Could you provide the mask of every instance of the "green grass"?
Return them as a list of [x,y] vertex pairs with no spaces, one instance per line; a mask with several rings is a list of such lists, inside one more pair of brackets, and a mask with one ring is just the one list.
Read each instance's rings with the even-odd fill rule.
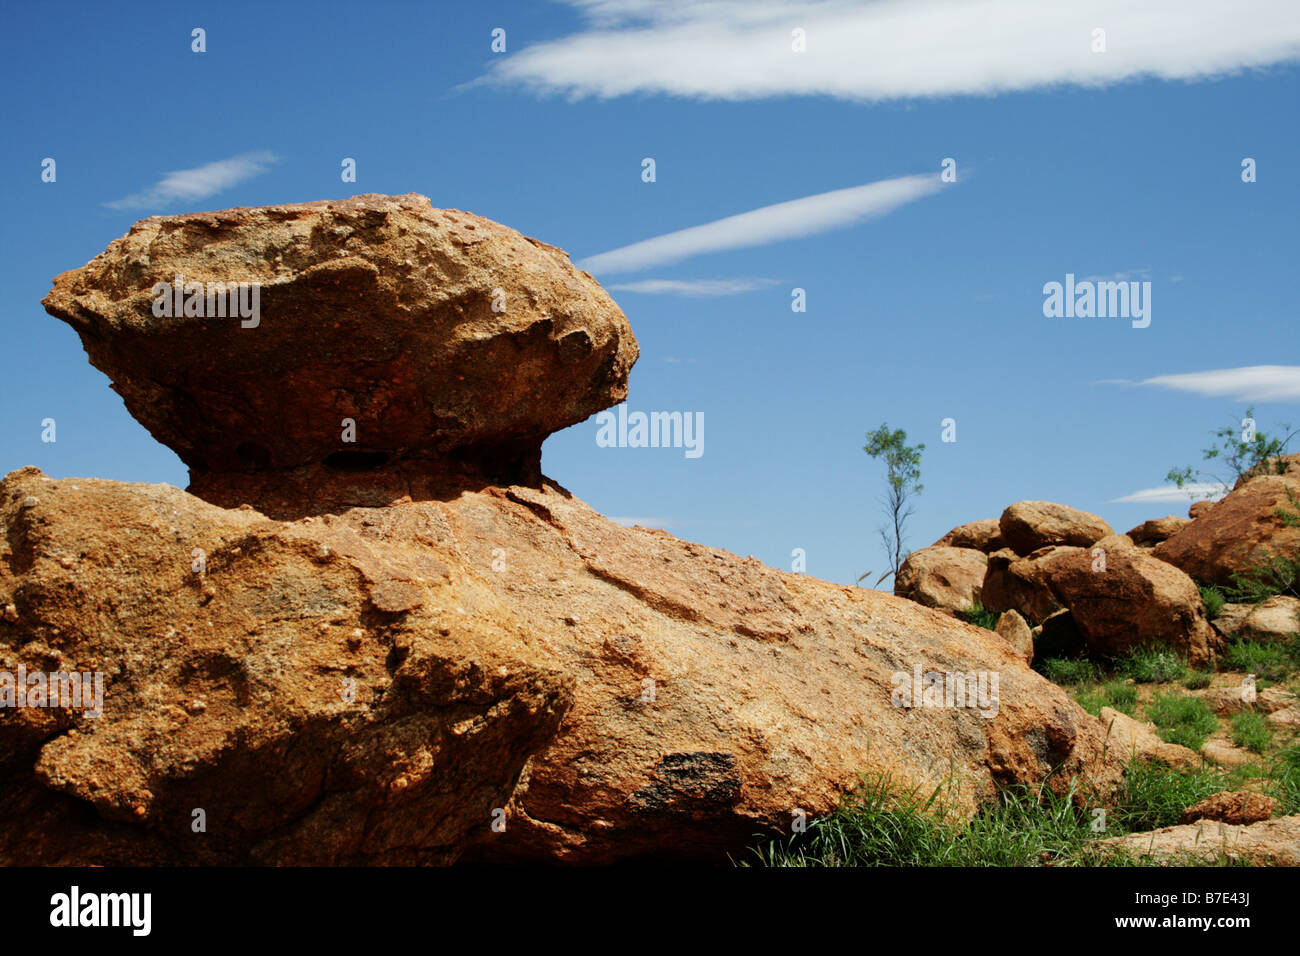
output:
[[1131,678],[1138,683],[1157,683],[1181,680],[1187,675],[1188,669],[1186,661],[1176,653],[1164,647],[1149,646],[1135,648],[1115,662],[1115,672]]
[[1126,832],[1137,832],[1175,825],[1185,809],[1215,793],[1232,789],[1237,781],[1234,774],[1208,765],[1192,770],[1172,770],[1159,763],[1136,758],[1128,765],[1123,789],[1111,814],[1112,822]]
[[1134,715],[1138,697],[1137,687],[1122,680],[1113,680],[1106,683],[1103,687],[1104,695],[1109,706],[1130,716]]
[[1242,711],[1231,718],[1232,738],[1235,744],[1260,754],[1264,753],[1271,741],[1271,729],[1263,714],[1253,711]]
[[[838,811],[812,821],[804,834],[769,840],[754,848],[741,865],[780,866],[1101,866],[1146,865],[1129,854],[1097,846],[1096,839],[1175,824],[1185,808],[1214,793],[1234,787],[1235,775],[1219,770],[1174,771],[1139,759],[1130,763],[1116,805],[1101,816],[1075,791],[1062,795],[1019,788],[1004,790],[993,804],[985,807],[969,821],[942,809],[944,786],[929,790],[892,788],[888,777],[880,774],[846,797]],[[1295,760],[1296,784],[1300,789],[1300,760]]]
[[1287,815],[1300,813],[1300,745],[1294,744],[1276,754],[1272,771],[1272,777],[1274,784],[1270,793],[1279,800],[1278,815]]
[[971,624],[991,630],[995,630],[1000,614],[985,609],[982,604],[977,602],[971,609],[959,612],[963,618]]
[[1276,595],[1287,595],[1300,598],[1300,559],[1278,555],[1239,573],[1231,575],[1231,585],[1223,589],[1225,596],[1235,603],[1258,603]]
[[1212,621],[1218,616],[1223,606],[1227,601],[1222,591],[1216,585],[1198,585],[1199,590],[1203,601],[1208,619]]
[[1294,672],[1300,669],[1300,641],[1292,641],[1286,644],[1271,643],[1265,644],[1247,640],[1233,640],[1228,645],[1223,656],[1223,669],[1241,671],[1254,674],[1259,678],[1272,682],[1283,682]]
[[1096,663],[1086,658],[1075,659],[1047,658],[1034,664],[1050,680],[1059,685],[1075,685],[1096,682],[1102,674]]
[[1160,735],[1166,742],[1178,744],[1197,750],[1204,744],[1206,738],[1218,728],[1217,719],[1200,699],[1174,694],[1159,694],[1146,708],[1147,717],[1157,726]]
[[1184,687],[1191,690],[1195,690],[1207,688],[1211,685],[1213,677],[1213,671],[1209,670],[1189,670],[1186,677],[1182,681]]

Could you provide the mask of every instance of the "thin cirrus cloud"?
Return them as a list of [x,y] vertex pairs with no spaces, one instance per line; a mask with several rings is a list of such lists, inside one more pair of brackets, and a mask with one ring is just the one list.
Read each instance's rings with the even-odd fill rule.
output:
[[780,280],[768,278],[739,278],[735,279],[708,279],[686,280],[651,279],[627,283],[608,285],[609,290],[648,294],[664,294],[691,297],[713,297],[735,295],[767,288],[777,284]]
[[168,172],[154,185],[120,199],[104,203],[109,209],[142,209],[164,207],[176,202],[191,202],[201,200],[238,184],[265,171],[277,158],[273,153],[264,152],[252,152],[213,162],[191,169]]
[[[694,4],[645,0],[569,0],[584,21],[575,32],[499,58],[477,82],[520,87],[542,94],[606,98],[645,93],[704,99],[739,100],[789,95],[821,95],[854,101],[878,101],[958,95],[987,95],[1069,84],[1095,88],[1144,77],[1186,82],[1300,59],[1300,22],[1293,0],[1062,0],[827,0],[723,0]],[[1094,30],[1104,30],[1105,52],[1094,52]],[[803,29],[807,48],[795,53],[793,33]]]
[[898,177],[779,203],[645,240],[583,259],[577,265],[591,273],[611,273],[635,271],[677,262],[696,255],[757,246],[845,227],[886,214],[899,206],[934,193],[943,187],[938,173]]
[[1237,401],[1280,402],[1300,401],[1300,366],[1260,365],[1198,372],[1161,375],[1134,382],[1123,380],[1108,380],[1100,384],[1127,384],[1141,386],[1153,386],[1210,397],[1229,397]]
[[1184,503],[1200,499],[1221,497],[1229,490],[1228,486],[1215,482],[1188,482],[1181,488],[1175,485],[1169,485],[1151,489],[1144,489],[1116,499],[1112,499],[1109,503]]

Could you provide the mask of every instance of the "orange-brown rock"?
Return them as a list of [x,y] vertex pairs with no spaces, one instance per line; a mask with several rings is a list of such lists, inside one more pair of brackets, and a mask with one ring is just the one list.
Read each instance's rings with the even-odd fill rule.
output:
[[1054,502],[1029,500],[1014,503],[1005,510],[999,520],[1001,534],[1007,545],[1018,554],[1024,556],[1042,548],[1061,545],[1068,546],[1087,546],[1114,532],[1111,526],[1097,515]]
[[1251,824],[1271,818],[1279,802],[1274,798],[1261,793],[1241,791],[1216,793],[1187,808],[1180,816],[1179,824],[1189,824],[1204,819],[1239,825]]
[[932,546],[912,552],[904,562],[895,578],[894,593],[929,607],[957,611],[970,610],[980,602],[981,590],[987,567],[987,558],[982,552],[969,548]]
[[1184,655],[1197,667],[1213,662],[1217,638],[1208,623],[1198,587],[1186,574],[1139,549],[1119,548],[1096,556],[1091,549],[1060,549],[1041,560],[1040,571],[1051,590],[1071,614],[1094,654],[1115,657],[1141,645],[1161,644]]
[[1009,548],[996,552],[988,557],[988,565],[981,591],[981,600],[987,610],[997,613],[1012,609],[1019,611],[1028,621],[1039,623],[1064,607],[1050,587],[1043,569],[1043,560],[1063,549],[1049,548],[1022,558]]
[[[563,251],[473,214],[432,208],[428,198],[410,193],[143,219],[87,265],[58,276],[44,306],[76,329],[93,365],[107,374],[131,413],[190,467],[194,488],[214,500],[238,498],[250,481],[267,493],[292,482],[333,496],[336,486],[363,483],[354,472],[382,469],[375,497],[389,494],[397,467],[417,474],[471,471],[504,481],[537,481],[542,439],[622,400],[638,348],[624,315],[594,279],[572,265]],[[235,300],[215,284],[240,290],[252,318],[232,314]]]
[[1028,624],[1018,611],[1012,609],[1001,614],[996,624],[996,632],[1010,643],[1028,662],[1032,662],[1034,655],[1034,645],[1032,632]]
[[1179,516],[1170,515],[1163,517],[1149,520],[1144,522],[1127,532],[1128,537],[1138,546],[1153,546],[1175,534],[1189,523],[1190,519]]
[[1006,543],[1002,540],[998,519],[985,519],[961,525],[951,530],[935,543],[933,547],[946,547],[971,548],[986,553],[991,553],[1004,547]]
[[1133,858],[1163,863],[1184,865],[1227,862],[1277,866],[1300,866],[1300,815],[1290,815],[1242,826],[1207,820],[1102,840],[1098,845],[1116,849]]
[[1300,520],[1288,524],[1278,511],[1297,512],[1289,496],[1300,502],[1300,477],[1290,473],[1285,475],[1264,475],[1239,482],[1236,488],[1181,530],[1156,546],[1152,553],[1158,558],[1176,566],[1201,583],[1230,585],[1234,574],[1244,574],[1279,557],[1300,560]]
[[[250,508],[225,510],[168,486],[47,477],[28,467],[0,482],[0,603],[15,609],[0,619],[0,668],[101,670],[107,678],[102,717],[55,709],[0,710],[0,859],[7,863],[445,863],[459,859],[594,862],[650,858],[725,859],[764,832],[787,830],[795,812],[826,813],[868,772],[887,772],[900,782],[933,785],[952,774],[968,810],[1002,784],[1067,786],[1071,777],[1087,778],[1104,792],[1117,783],[1121,757],[1104,751],[1102,726],[995,635],[890,595],[786,573],[654,530],[620,528],[553,484],[483,488],[448,497],[277,522]],[[894,694],[915,672],[998,674],[997,712],[895,704]],[[206,811],[206,834],[190,830],[196,807]]]
[[1248,640],[1263,643],[1287,643],[1300,636],[1300,598],[1283,595],[1276,595],[1256,604],[1242,604],[1224,603],[1213,621],[1215,629],[1226,638]]

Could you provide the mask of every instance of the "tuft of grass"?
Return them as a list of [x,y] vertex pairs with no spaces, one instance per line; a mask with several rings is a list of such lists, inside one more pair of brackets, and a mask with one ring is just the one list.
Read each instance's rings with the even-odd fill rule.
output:
[[1183,680],[1183,686],[1190,690],[1197,690],[1209,687],[1212,682],[1213,675],[1213,671],[1209,670],[1189,670],[1188,674]]
[[1241,671],[1254,674],[1260,679],[1277,683],[1286,681],[1291,674],[1300,668],[1300,641],[1292,641],[1286,644],[1269,643],[1265,644],[1247,640],[1233,640],[1228,645],[1223,656],[1222,669]]
[[1217,618],[1223,606],[1227,601],[1225,596],[1217,585],[1198,585],[1199,590],[1203,601],[1208,619],[1212,621]]
[[1147,715],[1156,725],[1160,735],[1166,742],[1180,744],[1194,750],[1199,750],[1206,738],[1218,728],[1218,720],[1200,699],[1174,694],[1159,694],[1146,708]]
[[1099,667],[1092,661],[1085,658],[1073,659],[1047,658],[1037,665],[1046,678],[1059,685],[1078,685],[1096,682],[1100,677]]
[[1134,715],[1138,697],[1138,692],[1135,686],[1122,680],[1113,680],[1106,683],[1103,687],[1103,691],[1107,704],[1113,708],[1130,716]]
[[977,602],[972,608],[959,612],[966,621],[977,626],[991,630],[995,630],[1000,614],[985,609],[981,603]]
[[1264,753],[1271,741],[1271,728],[1263,715],[1255,711],[1244,711],[1232,716],[1231,723],[1233,741],[1239,746],[1260,754]]
[[1139,683],[1157,683],[1182,680],[1189,670],[1186,661],[1175,652],[1164,647],[1152,646],[1133,648],[1128,654],[1116,661],[1117,672]]

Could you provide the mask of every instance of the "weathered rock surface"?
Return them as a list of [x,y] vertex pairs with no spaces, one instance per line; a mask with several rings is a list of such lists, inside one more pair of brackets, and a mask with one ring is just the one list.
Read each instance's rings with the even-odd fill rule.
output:
[[1167,539],[1190,523],[1190,519],[1179,516],[1171,515],[1146,521],[1127,532],[1128,537],[1138,546],[1152,546]]
[[933,547],[946,547],[971,548],[988,554],[1005,547],[1005,543],[1002,539],[998,519],[985,519],[964,524],[953,529],[934,543]]
[[[615,526],[555,485],[486,488],[441,501],[416,501],[279,523],[251,509],[224,510],[168,486],[47,477],[25,468],[0,483],[0,605],[14,605],[13,620],[0,618],[2,667],[101,669],[108,673],[103,715],[97,719],[61,710],[0,710],[0,754],[6,755],[0,805],[0,858],[9,863],[265,862],[318,864],[448,862],[459,859],[597,862],[653,857],[718,859],[751,843],[755,832],[787,828],[793,811],[828,812],[864,772],[886,771],[901,782],[933,785],[952,772],[969,807],[997,785],[1089,776],[1103,791],[1117,782],[1121,758],[1103,751],[1104,728],[995,635],[890,595],[785,573],[659,532]],[[896,677],[914,670],[1000,674],[998,714],[986,719],[973,709],[892,706]],[[190,832],[193,809],[207,812],[207,833]],[[505,832],[491,828],[496,810],[504,810]]]
[[[572,265],[563,251],[473,214],[432,208],[427,197],[408,194],[147,218],[84,267],[59,275],[43,305],[76,329],[93,364],[108,375],[131,413],[190,467],[193,488],[206,498],[232,504],[279,495],[287,505],[302,488],[345,504],[381,504],[407,493],[406,483],[431,469],[481,472],[501,481],[538,481],[540,445],[546,436],[623,400],[638,346],[622,313],[594,279]],[[218,298],[194,297],[206,315],[155,316],[155,284],[175,282],[258,284],[260,312],[252,328],[239,317],[212,317]],[[354,472],[382,467],[370,491]],[[361,500],[348,501],[348,489],[361,484]],[[354,423],[354,440],[347,440],[345,419]]]
[[1100,719],[1107,732],[1106,743],[1107,750],[1122,755],[1126,760],[1135,757],[1158,761],[1174,769],[1193,769],[1202,765],[1202,760],[1195,751],[1183,746],[1167,742],[1160,738],[1154,725],[1140,721],[1110,707],[1103,707],[1100,712]]
[[1097,515],[1054,502],[1029,500],[1017,502],[1009,506],[999,519],[999,527],[1006,544],[1018,554],[1024,556],[1042,548],[1060,545],[1084,547],[1114,532],[1111,526]]
[[1203,603],[1196,583],[1178,569],[1138,549],[1116,549],[1106,553],[1104,568],[1091,549],[1060,549],[1041,560],[1041,572],[1053,594],[1068,608],[1086,639],[1090,652],[1104,656],[1118,656],[1142,644],[1162,644],[1185,655],[1195,667],[1212,663],[1218,640],[1206,618]]
[[1188,514],[1189,519],[1194,520],[1208,513],[1216,502],[1209,500],[1198,500],[1189,505]]
[[905,560],[895,578],[894,593],[929,607],[958,611],[971,610],[980,600],[988,559],[982,552],[970,548],[932,546],[912,552]]
[[1240,825],[1256,823],[1271,818],[1278,805],[1277,800],[1264,794],[1246,791],[1216,793],[1186,809],[1179,818],[1179,824],[1190,824],[1202,819]]
[[1277,595],[1257,604],[1224,604],[1214,620],[1214,627],[1226,638],[1233,638],[1266,643],[1286,643],[1300,633],[1300,599],[1284,595]]
[[1013,609],[1007,611],[1000,615],[995,628],[996,632],[1010,643],[1028,662],[1032,662],[1034,655],[1033,634],[1028,624],[1018,611]]
[[1231,584],[1234,573],[1245,573],[1280,556],[1294,560],[1300,558],[1300,523],[1288,524],[1277,513],[1279,509],[1294,511],[1288,492],[1300,502],[1300,475],[1290,471],[1287,475],[1263,475],[1240,482],[1234,490],[1178,532],[1155,547],[1152,554],[1179,568],[1201,583]]
[[1044,570],[1044,561],[1060,549],[1048,548],[1022,558],[1010,549],[1003,549],[989,556],[987,569],[981,592],[981,600],[986,609],[995,613],[1016,609],[1031,622],[1041,622],[1064,607],[1051,589]]
[[1117,847],[1137,858],[1168,863],[1200,862],[1213,863],[1225,858],[1257,865],[1300,866],[1300,815],[1291,815],[1242,826],[1207,820],[1099,841],[1100,845]]

